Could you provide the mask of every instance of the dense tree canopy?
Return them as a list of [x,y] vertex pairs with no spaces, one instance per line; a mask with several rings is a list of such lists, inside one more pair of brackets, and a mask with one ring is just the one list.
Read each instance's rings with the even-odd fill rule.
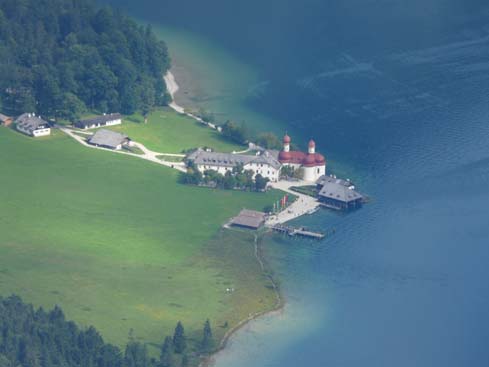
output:
[[134,21],[107,7],[97,8],[91,0],[0,0],[0,105],[10,113],[35,112],[51,117],[74,119],[86,109],[104,112],[116,112],[131,113],[139,110],[146,114],[153,106],[168,104],[169,98],[162,77],[171,64],[165,43],[157,39],[151,28],[137,25]]
[[42,367],[59,366],[92,366],[96,367],[125,366],[123,356],[117,347],[105,343],[95,329],[91,327],[85,330],[81,330],[72,322],[66,321],[62,310],[57,307],[48,312],[41,309],[35,310],[32,306],[24,304],[18,297],[13,296],[8,298],[0,298],[0,366],[4,367],[21,365],[25,367],[38,366]]
[[150,357],[146,345],[135,341],[131,339],[123,352],[117,347],[106,343],[93,326],[82,330],[74,322],[66,320],[63,311],[57,306],[48,312],[40,308],[35,310],[31,305],[25,304],[18,296],[11,296],[7,298],[0,297],[0,367],[152,367],[176,367],[194,365],[198,364],[200,355],[211,352],[213,347],[213,339],[209,321],[206,322],[204,329],[204,341],[205,347],[198,342],[193,345],[193,359],[184,353],[187,348],[187,343],[182,322],[177,324],[173,338],[169,336],[164,339],[159,360]]

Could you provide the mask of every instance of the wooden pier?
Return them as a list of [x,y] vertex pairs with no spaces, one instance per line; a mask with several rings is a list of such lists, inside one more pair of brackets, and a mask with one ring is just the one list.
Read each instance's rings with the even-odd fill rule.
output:
[[305,227],[301,227],[297,228],[289,226],[281,225],[275,225],[271,227],[269,227],[273,230],[280,233],[286,234],[291,237],[298,236],[306,237],[316,239],[322,239],[326,237],[326,235],[322,233],[307,230]]

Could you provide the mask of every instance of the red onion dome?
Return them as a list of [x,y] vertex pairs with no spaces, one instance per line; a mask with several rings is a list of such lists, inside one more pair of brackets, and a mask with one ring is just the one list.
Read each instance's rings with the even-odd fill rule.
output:
[[308,154],[304,160],[303,163],[303,165],[308,166],[312,166],[316,165],[316,161],[315,156],[314,154]]
[[292,154],[289,152],[281,151],[279,154],[279,161],[290,161],[292,158]]
[[316,163],[321,164],[321,165],[325,164],[325,160],[326,161],[324,156],[320,154],[316,154],[315,156]]
[[289,144],[291,141],[291,139],[286,133],[283,139],[283,143]]
[[314,140],[311,139],[309,142],[309,145],[308,143],[309,148],[313,148],[315,147],[315,143]]

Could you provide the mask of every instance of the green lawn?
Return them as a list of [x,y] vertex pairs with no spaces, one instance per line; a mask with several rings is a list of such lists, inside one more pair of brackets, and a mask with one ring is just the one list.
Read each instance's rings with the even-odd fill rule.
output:
[[[196,335],[206,318],[210,318],[219,337],[226,330],[216,326],[228,321],[231,325],[252,312],[270,307],[274,298],[253,257],[253,248],[248,235],[220,232],[219,226],[243,207],[261,209],[279,198],[279,191],[265,194],[211,190],[177,184],[177,172],[167,168],[131,157],[85,148],[57,131],[53,137],[36,140],[0,127],[0,295],[15,293],[37,306],[51,307],[55,304],[61,305],[69,318],[83,325],[94,325],[108,341],[121,345],[125,343],[131,328],[135,337],[150,343],[159,343],[172,329],[178,320],[182,320],[191,335]],[[237,290],[231,294],[225,291],[230,285]],[[125,124],[135,131],[141,127]]]
[[207,127],[200,123],[186,116],[181,115],[169,109],[159,109],[151,114],[146,125],[141,115],[135,115],[124,118],[122,125],[118,126],[110,127],[110,129],[123,132],[132,139],[143,144],[148,148],[152,150],[164,153],[179,153],[183,150],[200,147],[210,147],[220,151],[227,152],[243,150],[244,147],[227,141],[216,131]]

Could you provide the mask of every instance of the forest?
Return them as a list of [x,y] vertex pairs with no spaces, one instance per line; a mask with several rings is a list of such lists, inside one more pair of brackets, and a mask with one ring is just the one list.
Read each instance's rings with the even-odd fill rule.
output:
[[102,113],[119,112],[129,114],[138,111],[146,115],[156,106],[166,105],[171,100],[162,77],[171,66],[166,44],[157,38],[150,26],[143,27],[119,12],[108,7],[99,8],[90,0],[0,0],[0,111],[14,115],[26,112],[35,112],[49,118],[72,120],[89,111]]
[[94,327],[80,329],[74,322],[66,320],[62,309],[56,306],[51,311],[46,311],[42,308],[34,309],[32,305],[26,304],[17,296],[13,295],[7,298],[0,297],[0,367],[53,367],[57,366],[68,367],[183,367],[197,364],[199,357],[212,351],[215,346],[209,319],[203,324],[202,338],[197,344],[197,348],[192,350],[188,345],[187,338],[182,323],[178,322],[173,335],[165,338],[160,350],[160,358],[150,357],[146,345],[130,339],[123,353],[118,347],[106,343]]

